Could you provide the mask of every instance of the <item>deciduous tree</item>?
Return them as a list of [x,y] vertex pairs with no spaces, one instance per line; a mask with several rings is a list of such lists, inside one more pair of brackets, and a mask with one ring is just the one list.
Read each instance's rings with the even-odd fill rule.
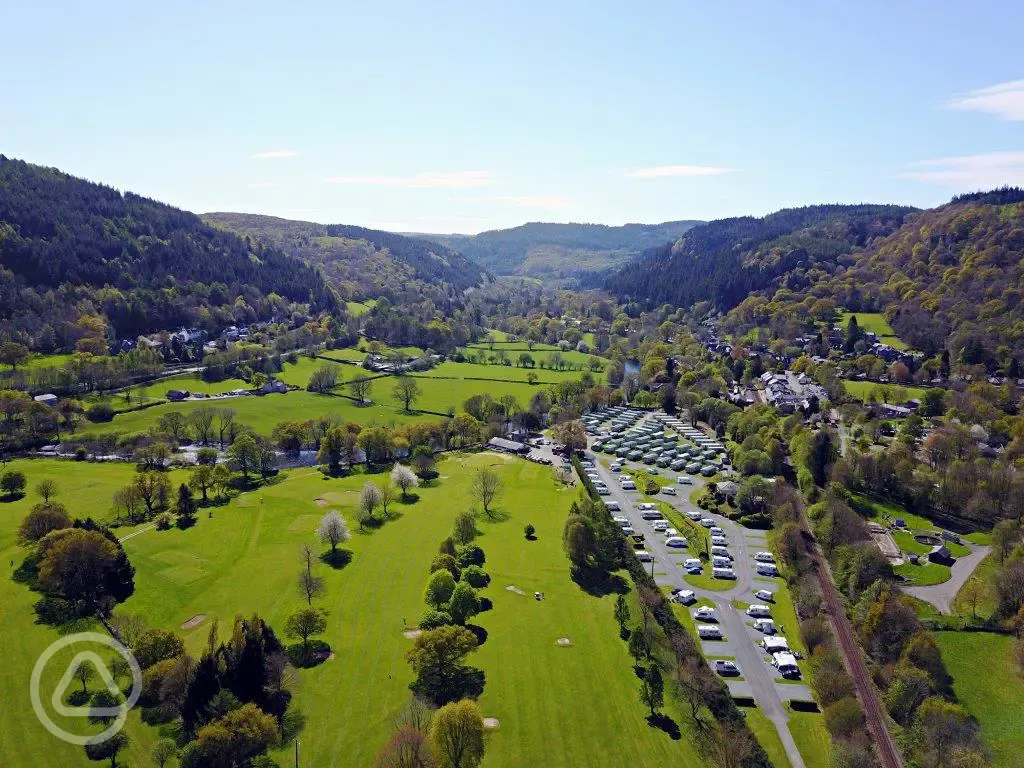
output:
[[482,762],[484,754],[484,722],[478,706],[473,700],[465,699],[442,706],[434,715],[430,729],[431,740],[444,768],[475,768]]

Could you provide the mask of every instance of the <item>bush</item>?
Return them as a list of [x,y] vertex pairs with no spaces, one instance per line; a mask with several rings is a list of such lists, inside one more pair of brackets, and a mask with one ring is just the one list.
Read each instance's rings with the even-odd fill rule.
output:
[[475,588],[483,588],[489,585],[491,579],[488,573],[480,567],[476,565],[471,565],[462,570],[462,580],[466,582],[471,586]]
[[473,565],[482,566],[485,561],[485,556],[483,551],[479,546],[473,545],[465,545],[457,548],[456,561],[461,568],[466,568]]
[[316,666],[329,658],[331,651],[329,644],[319,639],[309,639],[308,644],[297,643],[289,646],[285,649],[285,656],[292,665],[298,668],[308,668]]
[[435,610],[428,610],[421,619],[418,626],[422,630],[429,630],[436,629],[442,626],[446,626],[454,624],[452,617],[447,612]]
[[865,719],[863,713],[857,700],[852,697],[845,697],[824,708],[824,720],[827,728],[832,735],[837,738],[844,738],[850,736],[863,728]]
[[527,524],[524,528],[524,534],[526,539],[531,540],[535,539],[536,531],[536,527],[532,524]]
[[169,530],[172,526],[172,517],[167,513],[160,513],[155,519],[154,523],[157,530]]
[[461,573],[454,557],[448,554],[438,554],[431,563],[430,570],[431,574],[442,569],[447,569],[456,581],[460,580]]
[[88,420],[95,423],[103,423],[112,421],[114,417],[115,413],[114,409],[108,403],[96,403],[88,408],[85,415]]
[[16,470],[7,470],[0,478],[0,491],[3,495],[11,497],[19,495],[23,493],[26,486],[26,477],[23,472]]
[[198,450],[197,455],[197,461],[199,464],[212,466],[216,464],[217,456],[217,451],[213,448],[205,447]]
[[75,461],[81,462],[86,460],[88,455],[86,448],[83,446],[76,446],[74,453],[74,457]]

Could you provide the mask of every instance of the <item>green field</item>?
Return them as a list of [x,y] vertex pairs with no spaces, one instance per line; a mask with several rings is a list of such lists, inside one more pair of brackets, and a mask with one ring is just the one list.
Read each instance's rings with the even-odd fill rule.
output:
[[852,312],[842,311],[835,327],[842,330],[846,329],[850,316],[855,315],[861,330],[875,333],[880,341],[896,349],[903,350],[909,347],[899,338],[881,313]]
[[1024,768],[1024,731],[1021,727],[1021,703],[1024,699],[1024,681],[1012,658],[1011,648],[1014,640],[1012,636],[978,632],[935,632],[934,636],[941,650],[944,663],[953,678],[953,687],[958,699],[980,723],[982,738],[992,755],[992,764],[1001,768]]
[[[846,390],[851,396],[863,402],[867,402],[872,392],[874,392],[878,401],[883,403],[887,398],[892,399],[894,398],[886,393],[894,393],[897,389],[903,391],[907,400],[921,398],[926,390],[920,387],[891,384],[879,384],[875,382],[845,380],[843,383]],[[895,402],[891,404],[900,404]]]
[[[559,371],[540,367],[524,368],[515,365],[516,355],[510,357],[514,365],[462,363],[447,361],[438,365],[430,370],[417,374],[417,376],[434,378],[511,380],[519,382],[526,382],[529,375],[535,373],[539,384],[550,384],[565,381],[578,381],[583,372],[576,370]],[[602,380],[604,375],[600,372],[592,373],[596,380]]]
[[[60,368],[73,359],[73,355],[68,353],[60,353],[45,355],[37,353],[32,353],[27,361],[18,366],[18,370],[30,370],[44,368]],[[11,366],[5,363],[0,363],[0,371],[8,371],[12,369]]]
[[824,723],[823,714],[814,712],[799,712],[789,709],[789,726],[794,740],[807,768],[823,768],[831,764],[831,740]]
[[[328,588],[322,603],[330,611],[327,639],[337,657],[317,668],[298,672],[293,705],[310,723],[301,736],[303,765],[368,765],[390,732],[392,717],[407,698],[411,675],[403,656],[411,642],[403,636],[403,622],[413,624],[424,609],[421,596],[431,558],[456,513],[472,505],[467,491],[473,468],[493,464],[503,474],[504,490],[497,504],[499,522],[480,521],[491,585],[485,592],[495,606],[474,620],[488,631],[488,640],[469,660],[486,672],[487,683],[481,703],[485,716],[499,718],[500,728],[488,737],[487,768],[551,765],[621,766],[623,754],[642,755],[644,764],[700,765],[675,702],[665,708],[685,730],[683,740],[674,741],[647,724],[626,644],[620,640],[613,616],[614,597],[592,598],[571,582],[559,536],[574,491],[562,487],[546,467],[487,453],[452,457],[441,463],[439,485],[420,489],[417,503],[393,506],[396,516],[374,532],[361,535],[353,523],[352,560],[344,569],[319,568]],[[280,631],[286,616],[302,603],[295,587],[300,544],[314,544],[313,531],[325,508],[339,508],[348,518],[364,476],[327,480],[315,470],[294,470],[270,486],[239,496],[187,531],[144,530],[124,543],[136,570],[136,592],[119,610],[144,615],[152,625],[180,631],[193,653],[199,651],[215,616],[225,636],[235,615],[258,612]],[[2,679],[8,691],[22,691],[36,656],[58,633],[32,622],[32,592],[7,578],[0,587],[6,622]],[[131,476],[131,466],[39,461],[14,463],[28,474],[30,487],[44,475],[55,476],[73,513],[104,516],[111,493]],[[0,713],[0,733],[18,735],[0,741],[0,763],[13,766],[36,765],[44,753],[46,766],[89,766],[81,749],[53,739],[36,721],[26,701],[12,697]],[[6,559],[20,561],[24,553],[9,542],[31,499],[0,505],[0,534]],[[131,717],[128,729],[134,743],[123,761],[130,766],[149,766],[148,752],[159,733]],[[529,542],[521,534],[526,521],[536,525],[539,539]],[[205,617],[194,630],[180,630],[182,623],[202,613]],[[282,766],[291,763],[287,746],[275,755]],[[546,593],[543,602],[532,599],[534,590]],[[555,643],[562,636],[572,640],[568,648]]]
[[353,301],[349,301],[346,303],[346,307],[348,314],[354,317],[358,317],[367,313],[370,311],[376,302],[374,299],[369,299],[363,302]]

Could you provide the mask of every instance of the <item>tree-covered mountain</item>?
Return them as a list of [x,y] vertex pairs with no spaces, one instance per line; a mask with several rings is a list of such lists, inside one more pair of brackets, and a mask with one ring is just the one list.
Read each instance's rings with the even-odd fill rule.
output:
[[676,241],[682,234],[699,222],[693,221],[677,221],[658,224],[628,224],[621,226],[590,224],[529,223],[515,228],[484,232],[477,235],[417,235],[458,250],[494,274],[542,277],[572,277],[601,271],[623,264],[649,248]]
[[454,296],[491,279],[482,268],[452,248],[422,239],[348,225],[327,225],[260,215],[224,212],[204,213],[204,219],[211,224],[256,238],[320,268],[344,296],[359,298],[385,296],[397,301],[412,285],[421,293]]
[[8,336],[39,349],[71,349],[85,336],[132,338],[141,333],[186,325],[215,326],[285,315],[295,305],[301,305],[303,313],[333,307],[335,298],[318,272],[278,250],[207,225],[194,214],[133,194],[0,155],[0,316]]
[[753,292],[766,290],[776,285],[784,285],[795,291],[804,290],[812,284],[807,272],[819,264],[835,264],[840,257],[896,231],[913,208],[890,205],[820,205],[779,211],[761,218],[742,217],[719,220],[695,226],[674,243],[651,249],[606,278],[605,287],[620,298],[650,305],[665,303],[686,306],[704,301],[721,310],[728,310]]

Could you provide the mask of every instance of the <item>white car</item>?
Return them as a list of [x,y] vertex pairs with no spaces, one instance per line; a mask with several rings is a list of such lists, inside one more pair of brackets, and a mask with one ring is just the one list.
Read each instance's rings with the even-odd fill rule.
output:
[[674,536],[666,539],[665,544],[671,548],[686,548],[688,543],[685,537]]
[[649,511],[658,509],[654,503],[641,503],[637,505],[637,509],[642,512],[643,511]]
[[694,611],[693,615],[694,619],[704,621],[713,621],[717,620],[714,608],[709,606],[702,606]]
[[684,475],[679,476],[677,480],[680,484],[689,485],[693,483],[693,481],[691,477]]
[[661,490],[663,494],[672,495],[676,495],[676,491],[675,487],[671,486],[664,486]]
[[701,526],[711,529],[714,525],[714,520],[710,518],[701,518],[699,522]]
[[673,600],[683,605],[689,605],[696,601],[695,591],[689,590],[681,590],[672,597]]
[[699,521],[702,517],[702,513],[697,510],[691,510],[686,513],[688,518],[694,521]]
[[653,562],[654,558],[652,554],[645,550],[637,550],[635,553],[639,561],[643,563],[648,563]]
[[622,531],[624,535],[629,536],[635,534],[635,529],[631,526],[627,524],[627,525],[622,526]]
[[766,602],[774,602],[774,594],[772,591],[765,589],[760,589],[754,593],[757,598]]
[[581,464],[584,469],[593,469],[594,467],[594,463],[588,460],[585,460],[581,462]]
[[613,463],[610,467],[611,472],[617,472],[622,469],[622,464],[617,462]]
[[596,488],[599,495],[603,496],[610,495],[610,490],[605,486],[599,486]]
[[611,501],[605,502],[605,505],[608,510],[614,512],[620,511],[620,507],[619,503],[613,500]]
[[754,560],[760,563],[774,563],[774,556],[771,552],[765,551],[760,551],[754,554]]
[[651,466],[646,469],[647,473],[651,475],[658,475],[659,471],[657,467]]
[[626,474],[620,474],[618,477],[619,482],[622,483],[629,481],[632,481],[632,477],[630,475]]

